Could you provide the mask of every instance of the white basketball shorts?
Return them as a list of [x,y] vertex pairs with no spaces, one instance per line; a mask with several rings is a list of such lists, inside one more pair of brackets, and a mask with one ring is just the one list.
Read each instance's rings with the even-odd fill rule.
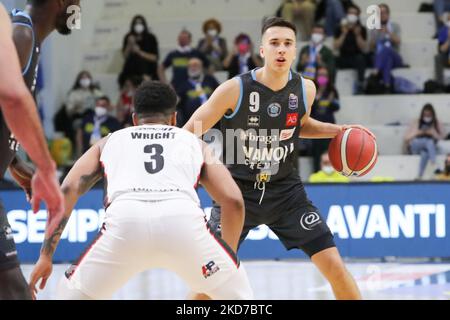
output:
[[97,238],[80,258],[65,274],[59,283],[56,295],[56,299],[108,299],[131,278],[139,273],[152,268],[164,269],[175,272],[185,281],[192,291],[209,295],[213,299],[227,300],[236,299],[253,299],[253,294],[244,268],[232,251],[221,238],[212,234],[207,227],[204,213],[194,202],[187,200],[148,201],[117,200],[107,209],[104,224]]

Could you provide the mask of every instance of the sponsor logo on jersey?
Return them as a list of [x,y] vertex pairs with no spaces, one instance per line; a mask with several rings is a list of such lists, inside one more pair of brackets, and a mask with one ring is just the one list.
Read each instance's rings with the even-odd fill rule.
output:
[[265,147],[263,148],[259,148],[243,146],[243,149],[245,157],[253,162],[258,161],[256,162],[265,161],[270,162],[274,161],[278,162],[282,161],[284,162],[289,155],[295,150],[294,143],[289,144],[291,145],[286,145],[273,148],[269,148]]
[[299,106],[298,101],[298,96],[297,96],[294,94],[290,94],[289,98],[289,102],[288,105],[289,109],[294,110],[298,109]]
[[281,113],[281,105],[277,103],[272,103],[274,104],[269,105],[268,110],[268,115],[273,118],[278,117]]
[[286,129],[281,131],[280,136],[280,141],[283,141],[291,139],[293,137],[295,130],[295,128],[291,128],[293,129]]
[[259,127],[260,125],[260,116],[248,116],[248,126],[251,127]]
[[258,174],[257,173],[256,179],[258,182],[262,182],[265,183],[270,182],[271,176],[271,174],[267,172],[262,172]]
[[299,114],[297,113],[289,113],[288,115],[287,113],[286,126],[289,127],[296,126],[298,122]]
[[258,142],[259,143],[271,144],[278,141],[278,135],[277,130],[272,130],[271,133],[276,132],[276,134],[268,135],[268,130],[264,129],[260,129],[258,133],[255,129],[250,129],[245,131],[242,130],[240,133],[240,137],[242,141]]
[[308,212],[303,214],[300,220],[300,223],[303,229],[309,231],[313,230],[313,228],[321,223],[320,216],[315,212]]
[[214,274],[220,270],[219,265],[218,267],[214,261],[210,261],[210,262],[203,266],[202,267],[202,273],[205,279],[206,279]]

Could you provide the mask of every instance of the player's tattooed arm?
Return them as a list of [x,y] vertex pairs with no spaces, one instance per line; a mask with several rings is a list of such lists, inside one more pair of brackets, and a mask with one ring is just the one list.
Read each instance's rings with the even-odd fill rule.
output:
[[68,217],[63,217],[63,218],[58,226],[50,236],[44,240],[41,250],[41,254],[44,255],[52,257],[56,249],[56,247],[61,237],[65,227],[69,219]]
[[78,190],[77,190],[80,195],[84,194],[88,191],[102,178],[103,174],[103,170],[101,166],[98,166],[98,168],[90,174],[82,175],[79,180],[78,186]]
[[[74,197],[79,198],[75,195],[81,195],[85,193],[101,179],[103,171],[99,165],[96,170],[89,174],[86,174],[79,177],[78,186],[75,190],[68,185],[63,184],[62,191],[66,199],[66,202],[74,202],[69,200]],[[71,212],[67,213],[66,211],[66,215],[63,217],[58,226],[51,234],[46,236],[41,249],[41,254],[46,255],[52,257],[55,251],[63,232],[66,225],[70,217]]]
[[41,250],[41,254],[50,257],[53,255],[64,230],[64,229],[68,222],[74,207],[79,197],[85,193],[100,180],[103,174],[103,169],[100,163],[100,159],[101,149],[99,145],[95,145],[84,154],[75,164],[67,175],[62,184],[61,188],[64,196],[65,204],[65,212],[63,217],[55,230],[50,233],[47,228],[45,235],[45,239]]

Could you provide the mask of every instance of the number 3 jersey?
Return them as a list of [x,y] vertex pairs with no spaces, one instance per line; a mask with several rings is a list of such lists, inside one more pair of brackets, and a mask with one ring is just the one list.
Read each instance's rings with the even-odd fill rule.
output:
[[103,149],[100,159],[104,169],[106,184],[106,206],[118,199],[152,201],[175,199],[190,199],[199,205],[199,200],[195,190],[197,186],[204,161],[201,141],[190,132],[175,127],[163,125],[141,125],[120,130],[110,135]]
[[238,103],[233,113],[224,117],[221,122],[222,135],[224,140],[223,161],[229,169],[233,177],[242,180],[257,182],[263,182],[276,181],[284,178],[296,171],[296,163],[298,159],[298,141],[301,120],[306,113],[306,92],[303,79],[298,73],[289,72],[289,80],[284,88],[275,92],[256,80],[255,69],[236,78],[240,84],[240,95]]

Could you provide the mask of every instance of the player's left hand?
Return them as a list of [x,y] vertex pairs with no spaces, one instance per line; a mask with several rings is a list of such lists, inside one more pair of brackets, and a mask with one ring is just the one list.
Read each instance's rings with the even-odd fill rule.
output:
[[343,125],[342,128],[343,132],[344,131],[350,128],[357,128],[362,130],[366,132],[376,140],[376,136],[368,129],[363,126],[359,125]]
[[35,266],[31,274],[30,279],[29,287],[33,300],[36,300],[36,295],[38,291],[36,287],[37,282],[42,279],[40,283],[39,289],[42,290],[44,289],[48,279],[52,272],[52,260],[49,256],[41,254],[38,261]]
[[35,173],[32,180],[32,187],[33,197],[31,201],[33,212],[36,213],[39,211],[40,202],[43,201],[46,203],[48,211],[47,226],[47,233],[52,234],[55,228],[59,225],[64,213],[64,198],[59,186],[56,176],[56,170],[47,172],[43,172],[38,168]]

